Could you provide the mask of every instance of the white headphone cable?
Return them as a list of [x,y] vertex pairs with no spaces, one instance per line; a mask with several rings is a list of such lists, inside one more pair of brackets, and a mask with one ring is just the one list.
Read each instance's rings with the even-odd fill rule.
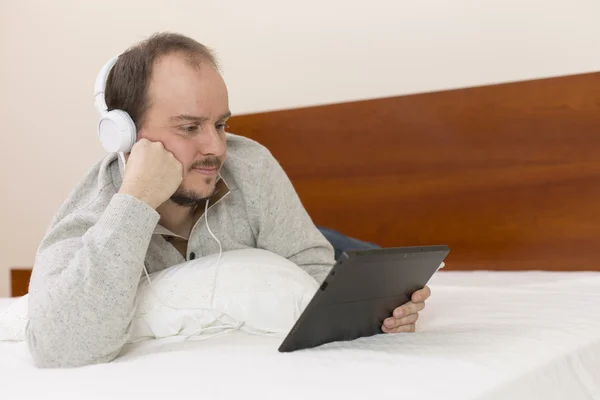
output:
[[[222,261],[222,244],[214,234],[210,228],[208,222],[208,206],[209,202],[208,199],[205,203],[205,208],[204,217],[207,229],[212,237],[219,245],[219,252],[218,257],[214,265],[215,269],[211,294],[211,308],[201,307],[177,307],[169,304],[161,298],[155,290],[149,275],[147,268],[145,264],[143,270],[145,274],[150,290],[155,298],[166,307],[176,310],[186,310],[190,309],[211,311],[213,317],[225,326],[202,327],[197,331],[187,336],[186,340],[205,331],[212,330],[220,330],[224,329],[223,331],[211,336],[205,337],[206,339],[212,337],[235,330],[239,330],[243,325],[243,323],[221,311],[221,315],[226,315],[237,323],[235,324],[223,321],[220,317],[215,314],[215,304],[214,304],[217,279],[218,269]],[[126,159],[124,153],[117,153],[123,164],[123,169],[125,169],[126,163]]]

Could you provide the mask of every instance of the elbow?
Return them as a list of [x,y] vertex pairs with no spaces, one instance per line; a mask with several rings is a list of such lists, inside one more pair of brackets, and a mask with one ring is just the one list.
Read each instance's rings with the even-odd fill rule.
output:
[[36,326],[35,321],[30,321],[27,326],[26,337],[26,342],[34,364],[37,368],[74,368],[97,364],[108,363],[114,360],[120,352],[124,344],[125,340],[122,341],[123,344],[115,345],[105,342],[98,342],[96,338],[82,338],[80,333],[72,331],[68,332],[55,332],[40,329]]

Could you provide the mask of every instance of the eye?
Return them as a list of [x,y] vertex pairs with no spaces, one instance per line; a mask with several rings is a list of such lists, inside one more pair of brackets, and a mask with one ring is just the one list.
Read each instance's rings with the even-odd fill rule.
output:
[[180,129],[187,133],[193,133],[197,131],[198,130],[198,126],[196,125],[183,125],[185,126],[181,126]]
[[224,123],[220,123],[222,124],[217,124],[216,126],[217,130],[221,131],[225,131],[228,127],[228,125]]

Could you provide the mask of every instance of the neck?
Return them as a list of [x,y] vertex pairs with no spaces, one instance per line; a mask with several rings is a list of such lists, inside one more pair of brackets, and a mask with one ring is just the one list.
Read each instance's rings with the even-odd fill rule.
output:
[[171,201],[167,201],[157,209],[161,217],[159,222],[162,226],[175,234],[185,238],[188,238],[194,223],[194,214],[197,207],[189,207],[181,206]]

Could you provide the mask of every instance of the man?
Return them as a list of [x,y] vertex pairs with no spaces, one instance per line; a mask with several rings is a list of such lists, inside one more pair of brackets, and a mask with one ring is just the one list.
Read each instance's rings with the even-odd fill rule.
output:
[[[130,115],[136,127],[137,141],[126,158],[126,167],[116,154],[109,154],[88,173],[59,210],[38,250],[30,286],[27,341],[36,364],[42,367],[66,367],[108,362],[117,356],[127,339],[132,318],[137,287],[145,266],[150,273],[219,251],[202,221],[208,200],[208,223],[226,251],[243,248],[262,248],[286,257],[319,281],[323,280],[334,263],[332,247],[311,221],[286,174],[267,149],[252,140],[224,132],[230,114],[227,89],[212,54],[206,47],[187,37],[175,34],[157,34],[131,48],[121,55],[108,76],[105,94],[108,109],[122,109]],[[430,290],[425,288],[413,295],[413,301],[400,307],[384,323],[383,332],[414,331],[414,324]]]

